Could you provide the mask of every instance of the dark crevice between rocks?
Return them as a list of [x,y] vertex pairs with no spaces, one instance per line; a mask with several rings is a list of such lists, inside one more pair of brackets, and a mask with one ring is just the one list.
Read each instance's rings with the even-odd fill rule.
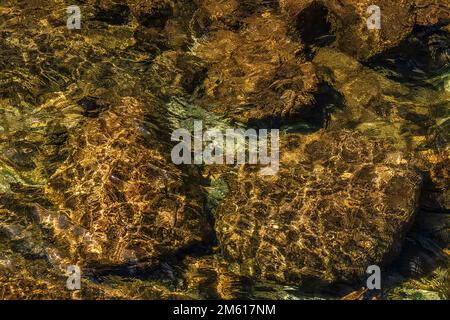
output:
[[123,4],[115,4],[106,8],[97,8],[97,11],[93,19],[97,21],[104,22],[111,25],[123,25],[127,24],[130,20],[130,9],[127,5]]
[[248,127],[255,128],[277,128],[286,133],[312,133],[328,126],[332,113],[344,106],[345,100],[343,96],[331,86],[326,83],[322,83],[313,97],[315,101],[313,105],[302,108],[296,113],[289,116],[290,117],[276,116],[269,116],[264,118],[252,119],[248,120]]
[[164,27],[166,23],[173,15],[173,11],[172,7],[168,6],[162,8],[160,8],[152,13],[144,14],[138,17],[138,22],[139,20],[140,24],[148,28],[164,28]]
[[176,287],[183,278],[183,260],[187,257],[198,257],[207,256],[213,254],[213,247],[209,241],[198,241],[185,248],[183,248],[174,253],[167,253],[159,257],[157,265],[149,265],[146,260],[138,263],[133,263],[117,265],[90,265],[84,268],[84,275],[91,280],[98,283],[103,283],[107,277],[114,276],[118,276],[124,278],[131,278],[150,281],[161,281],[171,286]]
[[266,9],[271,9],[275,10],[279,9],[279,1],[277,0],[240,0],[239,2],[239,6],[240,12],[242,12],[244,16],[249,16],[259,11],[262,11]]
[[[409,86],[425,88],[442,91],[446,79],[440,76],[450,72],[450,34],[442,28],[445,24],[432,26],[415,26],[411,34],[397,46],[386,51],[368,60],[364,65],[381,73],[390,79]],[[397,274],[401,275],[393,285],[397,285],[405,278],[423,278],[439,267],[447,268],[448,261],[442,251],[449,243],[448,226],[446,220],[449,209],[442,206],[433,199],[443,195],[444,191],[434,184],[428,172],[422,172],[424,179],[423,187],[419,204],[419,210],[402,246],[398,256],[385,267],[389,274],[393,275]],[[437,128],[435,132],[427,132],[425,128],[423,134],[434,137],[424,147],[436,150],[444,149],[447,144],[446,134],[442,132]],[[444,112],[446,104],[439,108],[435,108],[435,112]],[[439,222],[430,229],[430,218]],[[417,121],[418,115],[412,113],[410,121]],[[434,114],[435,119],[445,115]],[[423,124],[426,119],[422,119]]]
[[[445,255],[442,250],[448,246],[450,236],[448,231],[449,225],[448,215],[450,211],[435,200],[444,191],[434,184],[428,172],[422,172],[423,178],[423,185],[420,197],[418,212],[409,230],[406,235],[398,255],[386,266],[387,274],[391,276],[392,281],[391,286],[399,285],[404,278],[420,279],[428,275],[438,267],[448,268],[448,259]],[[396,274],[402,277],[395,277]]]
[[88,97],[84,97],[78,101],[78,104],[82,106],[83,110],[83,116],[90,118],[97,118],[100,114],[100,113],[108,108],[108,106],[107,105],[103,105],[98,102],[97,98],[86,96]]
[[445,255],[438,253],[439,247],[435,242],[425,235],[418,234],[414,233],[409,235],[403,245],[402,251],[394,264],[397,271],[403,276],[407,278],[419,278],[425,276],[440,266],[445,266]]
[[384,267],[385,272],[383,276],[384,280],[381,281],[385,283],[384,288],[394,287],[398,286],[406,279],[420,279],[430,274],[439,267],[448,268],[448,261],[444,254],[441,251],[442,247],[434,241],[432,236],[421,231],[419,231],[417,227],[413,227],[406,237],[398,256]]
[[[300,288],[301,295],[308,294],[314,296],[330,297],[331,299],[335,299],[335,297],[340,297],[344,296],[349,293],[359,289],[365,286],[365,280],[362,274],[361,277],[352,283],[342,282],[337,282],[331,283],[317,278],[311,277],[306,277],[302,278],[302,284]],[[371,293],[374,295],[376,293]]]
[[311,121],[320,127],[320,128],[324,128],[328,127],[331,118],[331,114],[337,110],[342,108],[345,104],[345,100],[344,96],[327,83],[323,83],[320,87],[315,97],[316,104],[315,105],[315,109],[317,109],[317,114],[311,114],[313,117]]
[[331,45],[336,39],[335,31],[333,30],[333,26],[330,18],[331,14],[327,7],[318,1],[314,1],[297,15],[295,22],[295,32],[306,46],[305,52],[307,56],[312,56],[316,48],[325,47]]
[[442,83],[438,84],[430,83],[429,79],[431,78],[450,71],[450,33],[442,29],[442,25],[435,26],[415,26],[411,35],[408,37],[397,46],[368,60],[365,65],[375,70],[382,72],[390,79],[404,83],[423,87],[434,88],[441,86]]

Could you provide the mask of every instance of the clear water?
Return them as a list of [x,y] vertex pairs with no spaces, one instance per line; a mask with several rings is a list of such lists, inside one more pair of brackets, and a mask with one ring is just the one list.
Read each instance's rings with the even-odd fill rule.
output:
[[[33,211],[27,204],[34,203],[46,204],[40,193],[68,150],[60,150],[58,141],[68,132],[60,128],[67,128],[72,135],[91,117],[110,106],[120,104],[122,97],[131,96],[147,102],[161,90],[152,70],[153,57],[138,46],[133,35],[138,25],[134,19],[126,19],[119,24],[110,24],[91,6],[80,4],[84,17],[82,30],[69,32],[66,27],[66,2],[57,0],[43,1],[10,1],[0,0],[0,163],[0,225],[2,229],[0,240],[0,298],[19,297],[33,298],[48,297],[48,290],[52,288],[51,297],[62,298],[268,298],[282,299],[339,298],[338,294],[305,294],[297,288],[267,283],[255,283],[233,272],[233,267],[223,262],[214,250],[209,256],[188,258],[181,264],[167,264],[147,272],[137,271],[132,267],[107,270],[86,270],[84,290],[74,293],[65,290],[65,276],[60,273],[61,266],[48,257],[52,247],[38,221],[33,220]],[[413,118],[409,121],[393,123],[389,120],[369,119],[354,126],[368,135],[395,137],[400,148],[419,153],[438,151],[447,154],[450,122],[450,83],[449,42],[436,45],[435,55],[441,57],[431,66],[418,58],[410,60],[396,53],[369,62],[366,67],[404,86],[407,90],[405,96],[391,97],[399,105],[409,106]],[[205,110],[174,95],[165,102],[171,116],[171,126],[188,126],[191,119],[201,119],[214,126],[227,125],[230,120]],[[431,294],[430,285],[421,287],[420,282],[409,284],[410,279],[392,273],[392,286],[402,297],[425,298]],[[310,132],[318,129],[307,123],[293,123],[281,128],[286,132]],[[218,202],[226,191],[220,181],[215,181],[210,190],[210,203]],[[330,126],[346,122],[345,108],[332,114]],[[10,290],[14,282],[21,282],[23,288],[34,282],[30,290]],[[437,34],[434,42],[445,41]],[[407,282],[405,289],[398,284]]]

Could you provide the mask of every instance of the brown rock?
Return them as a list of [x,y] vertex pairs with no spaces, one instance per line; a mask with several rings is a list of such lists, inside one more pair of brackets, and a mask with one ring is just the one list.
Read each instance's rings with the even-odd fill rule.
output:
[[417,89],[395,81],[376,71],[365,66],[350,56],[332,48],[320,48],[312,62],[321,70],[320,77],[324,79],[344,98],[345,104],[341,112],[333,114],[335,121],[330,125],[342,128],[354,126],[363,133],[370,136],[381,136],[387,138],[396,143],[398,147],[405,149],[415,148],[425,143],[423,138],[424,128],[432,128],[435,124],[432,113],[438,113],[445,104],[445,98],[438,92],[425,88]]
[[[358,60],[363,61],[380,54],[389,49],[397,46],[410,35],[415,25],[434,25],[448,20],[450,7],[439,0],[435,1],[419,0],[415,1],[403,0],[384,0],[375,2],[368,0],[346,0],[342,1],[334,0],[319,1],[311,0],[298,1],[294,0],[281,0],[280,5],[282,11],[286,13],[291,23],[298,32],[302,41],[315,45],[320,45],[319,40],[320,36],[334,35],[339,49],[353,56]],[[366,23],[371,13],[367,12],[369,6],[375,4],[379,6],[381,11],[381,30],[369,30]]]
[[204,106],[212,106],[213,110],[219,113],[224,114],[240,122],[251,123],[263,121],[276,122],[286,119],[300,117],[309,113],[314,109],[314,94],[317,90],[319,82],[315,75],[314,66],[306,61],[301,55],[303,47],[300,43],[293,41],[287,36],[288,26],[282,18],[270,11],[265,11],[251,16],[242,20],[246,27],[236,31],[222,30],[209,34],[196,48],[194,53],[208,64],[208,74],[204,82],[204,88],[205,94],[201,101]]
[[440,23],[448,23],[450,18],[450,5],[444,1],[438,0],[415,0],[415,5],[416,23],[419,25],[436,25]]
[[[68,159],[53,176],[47,190],[47,194],[60,209],[59,216],[48,216],[46,224],[53,227],[69,245],[72,258],[79,260],[81,264],[94,265],[98,264],[153,263],[163,256],[207,239],[210,230],[207,217],[203,209],[203,196],[199,187],[194,187],[195,177],[189,177],[170,161],[170,146],[164,142],[163,124],[149,118],[151,124],[146,121],[142,105],[132,98],[125,98],[122,105],[102,113],[99,117],[87,123],[80,135],[70,141],[71,153]],[[149,114],[157,119],[158,110],[156,101],[151,101]],[[61,214],[65,222],[61,224]]]
[[130,8],[132,13],[137,19],[140,23],[146,26],[157,27],[164,27],[166,22],[173,14],[173,2],[169,0],[126,0]]
[[258,279],[266,279],[299,284],[306,286],[339,281],[357,282],[369,265],[376,264],[381,266],[390,261],[398,252],[402,243],[402,238],[407,230],[417,209],[421,178],[408,164],[404,157],[383,140],[366,139],[358,133],[344,132],[319,133],[304,138],[294,135],[285,136],[281,149],[280,171],[274,176],[261,177],[255,167],[242,167],[237,176],[229,185],[230,192],[218,209],[216,215],[216,232],[225,257],[241,266],[242,272]]
[[152,87],[158,88],[161,94],[168,97],[175,96],[181,96],[187,94],[192,94],[205,77],[207,70],[202,60],[191,54],[169,50],[157,56],[154,61],[149,76],[148,82],[152,84]]

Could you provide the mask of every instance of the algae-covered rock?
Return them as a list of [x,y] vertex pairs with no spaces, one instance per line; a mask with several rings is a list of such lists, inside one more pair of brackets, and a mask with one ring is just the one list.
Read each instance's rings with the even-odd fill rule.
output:
[[244,273],[256,278],[307,285],[340,281],[356,282],[370,264],[383,265],[394,258],[401,246],[403,237],[411,223],[417,209],[421,178],[412,168],[404,156],[396,151],[384,140],[368,139],[357,133],[345,132],[318,133],[304,138],[294,135],[285,136],[281,149],[280,170],[275,176],[259,177],[255,167],[243,166],[229,186],[230,192],[217,210],[215,227],[223,254],[232,262],[236,262]]
[[54,218],[48,217],[47,224],[53,226],[63,239],[69,243],[72,256],[87,264],[118,264],[147,262],[151,264],[166,255],[207,239],[210,229],[203,207],[204,199],[200,187],[194,187],[195,177],[189,177],[170,161],[170,146],[165,142],[164,123],[154,122],[159,111],[156,101],[149,101],[148,113],[152,116],[146,120],[143,106],[134,99],[126,98],[122,105],[114,107],[87,123],[77,137],[73,137],[69,144],[71,151],[69,157],[52,177],[47,189],[47,194],[59,208],[63,217]]

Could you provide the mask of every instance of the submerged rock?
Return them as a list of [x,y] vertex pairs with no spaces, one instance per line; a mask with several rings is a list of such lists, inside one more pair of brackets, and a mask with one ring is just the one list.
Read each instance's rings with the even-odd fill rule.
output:
[[266,10],[241,19],[243,26],[236,30],[228,30],[224,29],[211,32],[201,40],[194,50],[195,54],[206,62],[208,66],[208,73],[203,83],[204,94],[201,98],[202,104],[206,106],[212,106],[214,111],[228,116],[240,122],[246,123],[287,121],[316,112],[314,94],[318,91],[319,81],[316,76],[314,66],[306,60],[302,54],[303,46],[300,42],[293,41],[287,36],[288,26],[279,14]]
[[148,26],[157,27],[163,27],[165,23],[173,14],[173,8],[172,1],[166,0],[126,0],[133,14],[141,24]]
[[154,60],[148,76],[148,81],[152,86],[153,88],[157,88],[160,95],[167,98],[192,94],[199,84],[205,78],[206,69],[203,62],[197,57],[191,54],[169,50],[157,56]]
[[450,297],[450,277],[448,269],[438,268],[432,272],[418,279],[409,279],[404,281],[396,287],[387,292],[387,298],[394,300],[448,300]]
[[[353,56],[361,61],[367,60],[374,56],[378,55],[399,44],[410,35],[415,25],[435,25],[449,21],[450,6],[439,1],[419,0],[414,1],[406,0],[383,0],[375,2],[368,0],[327,0],[323,1],[309,0],[280,0],[281,10],[286,13],[301,39],[312,45],[323,46],[323,37],[333,37],[339,49]],[[381,24],[379,29],[368,29],[367,21],[373,13],[367,9],[372,5],[377,5],[380,9]]]
[[[450,90],[448,75],[449,5],[440,0],[380,0],[382,30],[367,30],[369,0],[80,0],[83,30],[69,32],[65,24],[67,15],[59,0],[50,0],[43,7],[40,1],[15,1],[0,5],[1,53],[8,58],[0,61],[3,78],[0,85],[0,299],[26,298],[149,299],[220,298],[292,298],[291,294],[274,294],[274,288],[286,289],[285,283],[301,284],[306,287],[340,281],[356,282],[370,264],[388,264],[403,246],[403,254],[393,264],[405,264],[412,276],[422,276],[437,265],[431,259],[446,252],[448,258],[450,194],[448,144],[448,97],[441,93]],[[258,177],[259,168],[245,166],[238,172],[229,166],[177,167],[170,162],[169,127],[190,128],[193,119],[202,120],[206,127],[281,126],[282,132],[317,131],[316,119],[322,121],[328,103],[338,105],[325,132],[305,137],[284,135],[280,171],[273,177]],[[67,290],[65,269],[74,263],[83,268],[82,290],[75,292]],[[215,214],[217,235],[227,263],[214,247],[209,213]],[[448,293],[448,275],[437,274],[431,280]],[[207,200],[197,169],[211,182]],[[406,242],[402,241],[417,208],[420,212]],[[397,150],[415,151],[413,162]],[[411,162],[423,172],[424,187]],[[147,105],[123,96],[132,96],[144,101],[151,95]],[[337,101],[326,101],[328,92]],[[417,201],[421,189],[420,209]]]
[[135,37],[137,41],[137,47],[152,54],[169,49],[187,51],[189,46],[192,42],[190,22],[195,11],[196,7],[193,1],[175,0],[176,1],[162,0],[128,0],[131,11],[140,24],[135,33]]
[[151,101],[147,111],[153,118],[146,118],[143,106],[134,99],[126,98],[121,106],[114,107],[103,113],[98,118],[87,123],[81,133],[70,141],[71,152],[69,157],[52,177],[47,189],[47,194],[59,208],[65,222],[61,224],[61,217],[46,217],[47,224],[52,226],[69,245],[72,257],[82,263],[91,265],[106,264],[110,265],[144,263],[151,265],[163,256],[174,253],[193,244],[206,240],[210,231],[207,216],[203,209],[204,198],[200,186],[194,186],[195,176],[188,177],[182,170],[170,162],[170,146],[164,142],[164,125],[155,121],[158,115],[157,101]]
[[222,250],[227,260],[239,264],[242,272],[258,279],[300,284],[305,286],[342,281],[355,282],[364,274],[367,267],[373,264],[381,266],[390,261],[398,254],[403,238],[411,223],[418,206],[421,178],[408,163],[405,157],[397,151],[385,140],[368,139],[357,133],[344,132],[319,133],[303,138],[296,135],[287,135],[281,147],[280,171],[274,176],[260,177],[256,167],[242,167],[236,178],[229,183],[230,192],[217,210],[215,227]]
[[[267,125],[276,126],[291,122],[309,120],[323,122],[324,105],[321,101],[327,88],[315,63],[310,63],[316,54],[329,58],[329,63],[341,65],[345,72],[356,66],[342,82],[380,95],[378,87],[386,85],[387,90],[381,94],[405,96],[405,101],[409,100],[414,93],[372,70],[367,70],[359,64],[396,48],[402,48],[413,32],[416,25],[428,26],[434,22],[420,23],[416,19],[419,9],[411,1],[381,1],[382,26],[380,30],[369,30],[367,25],[369,1],[292,1],[288,0],[280,1],[279,8],[254,1],[237,1],[217,2],[199,0],[190,25],[191,32],[197,37],[191,51],[204,61],[207,68],[206,77],[202,84],[198,86],[198,101],[203,106],[240,122],[252,125]],[[384,100],[379,108],[390,109],[388,98]],[[357,81],[349,81],[357,74]],[[371,92],[367,98],[359,97],[368,100],[372,98]],[[401,113],[410,117],[408,110]],[[433,4],[438,10],[445,9]],[[333,45],[334,49],[325,50]],[[405,104],[404,109],[411,109]],[[386,111],[376,110],[381,113]]]
[[427,132],[436,126],[435,114],[443,113],[447,107],[448,102],[441,92],[427,88],[418,88],[406,85],[388,78],[383,74],[365,66],[350,56],[332,48],[320,48],[312,62],[321,70],[320,74],[335,90],[341,94],[345,102],[341,112],[334,112],[332,126],[343,128],[355,128],[367,135],[372,136],[388,138],[400,148],[410,150],[426,144]]
[[221,300],[240,299],[245,299],[251,290],[251,283],[249,279],[232,272],[228,267],[228,263],[219,256],[213,255],[214,256],[188,257],[183,261],[184,266],[183,275],[185,282],[186,291],[191,292],[206,299],[217,299]]

